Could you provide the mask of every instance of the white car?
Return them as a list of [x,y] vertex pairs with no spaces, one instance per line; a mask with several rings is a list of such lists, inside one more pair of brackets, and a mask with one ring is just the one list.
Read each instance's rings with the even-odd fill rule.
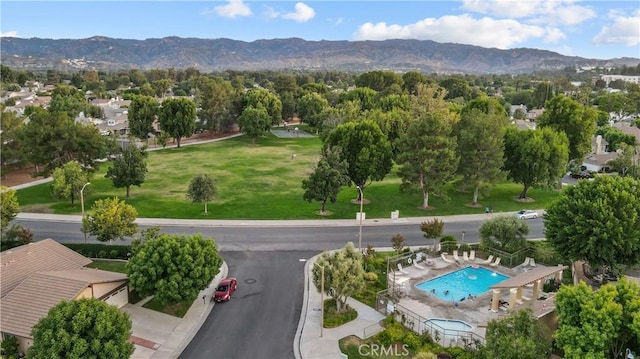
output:
[[519,219],[534,219],[538,218],[538,212],[531,210],[523,210],[516,213],[516,217]]

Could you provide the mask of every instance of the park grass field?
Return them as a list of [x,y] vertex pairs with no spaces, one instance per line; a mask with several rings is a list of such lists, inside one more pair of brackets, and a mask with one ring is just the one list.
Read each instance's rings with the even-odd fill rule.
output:
[[[312,166],[319,160],[321,143],[318,138],[278,138],[270,134],[253,145],[248,137],[243,136],[216,142],[149,152],[147,177],[141,187],[131,187],[131,197],[125,201],[138,209],[138,217],[192,219],[354,219],[360,205],[351,201],[357,194],[355,187],[343,187],[336,203],[327,203],[328,215],[322,216],[318,214],[321,206],[319,202],[309,203],[303,200],[301,182],[312,172]],[[364,208],[367,218],[389,218],[391,211],[399,210],[401,217],[412,217],[483,213],[485,204],[497,212],[544,208],[559,195],[557,191],[539,190],[530,190],[529,195],[534,201],[523,203],[513,200],[521,192],[521,185],[505,181],[496,186],[487,197],[479,199],[482,206],[474,208],[467,206],[472,197],[471,193],[463,193],[455,190],[452,184],[447,187],[448,201],[432,195],[429,203],[432,209],[426,211],[419,208],[422,202],[420,192],[406,193],[399,191],[400,179],[392,172],[384,181],[373,183],[364,188],[365,203]],[[81,208],[79,198],[73,206],[67,201],[54,200],[50,194],[49,184],[42,184],[17,191],[22,211],[64,214],[81,214]],[[208,174],[215,180],[218,192],[216,199],[208,204],[208,214],[204,214],[204,205],[191,203],[185,196],[190,180],[199,173]],[[85,211],[97,200],[117,196],[125,200],[125,188],[114,188],[111,181],[104,177],[108,164],[103,164],[85,191]]]

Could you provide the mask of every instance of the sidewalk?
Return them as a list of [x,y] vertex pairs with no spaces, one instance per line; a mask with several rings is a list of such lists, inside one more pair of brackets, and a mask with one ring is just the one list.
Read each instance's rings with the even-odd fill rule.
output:
[[372,308],[352,298],[347,299],[348,305],[357,310],[358,314],[356,319],[337,328],[321,328],[322,321],[321,316],[321,295],[316,289],[311,280],[313,264],[319,256],[315,256],[307,261],[305,265],[305,290],[300,320],[294,343],[294,353],[297,359],[334,359],[342,357],[338,342],[341,338],[352,335],[364,338],[372,335],[383,329],[379,323],[385,317]]

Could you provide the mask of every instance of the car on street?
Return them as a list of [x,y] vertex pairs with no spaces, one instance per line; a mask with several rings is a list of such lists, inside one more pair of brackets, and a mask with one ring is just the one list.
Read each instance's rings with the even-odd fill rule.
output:
[[539,215],[537,211],[529,210],[521,210],[516,213],[516,217],[519,219],[534,219],[538,218]]
[[573,178],[580,179],[588,179],[592,177],[592,176],[589,172],[583,171],[581,172],[577,172],[571,173],[571,177]]
[[229,301],[232,295],[235,291],[237,287],[237,278],[226,278],[221,281],[216,290],[212,299],[216,302],[224,302]]

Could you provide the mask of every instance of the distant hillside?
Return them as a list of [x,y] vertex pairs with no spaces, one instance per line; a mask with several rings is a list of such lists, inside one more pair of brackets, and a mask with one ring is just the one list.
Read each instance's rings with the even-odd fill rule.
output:
[[626,58],[599,60],[565,56],[551,51],[523,48],[508,50],[430,41],[409,40],[361,41],[308,41],[298,38],[263,40],[248,42],[226,39],[204,39],[171,37],[141,40],[117,39],[98,36],[86,39],[43,39],[0,38],[1,60],[4,65],[14,68],[49,69],[67,70],[76,68],[121,69],[135,68],[144,69],[182,68],[195,67],[202,71],[225,70],[299,69],[314,70],[366,71],[378,69],[403,71],[417,70],[429,73],[529,73],[541,70],[559,69],[568,66],[593,66],[608,67],[625,65],[636,66],[640,61],[636,58]]

